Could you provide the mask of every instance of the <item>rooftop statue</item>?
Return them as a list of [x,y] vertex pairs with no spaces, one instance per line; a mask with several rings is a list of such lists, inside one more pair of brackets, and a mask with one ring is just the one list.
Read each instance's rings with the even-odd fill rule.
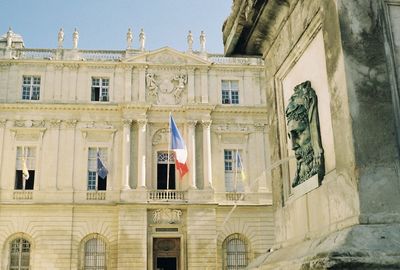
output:
[[63,28],[60,28],[59,32],[58,33],[58,48],[63,48],[64,34]]
[[146,40],[145,34],[143,29],[141,29],[141,31],[139,35],[140,50],[143,51],[145,50],[145,38]]
[[129,28],[127,33],[126,35],[127,49],[131,49],[132,47],[133,35],[131,29],[132,28]]
[[317,97],[314,90],[312,89],[310,81],[306,81],[294,87],[294,94],[290,97],[288,105],[286,109],[286,114],[288,130],[288,136],[292,143],[292,149],[295,153],[296,161],[297,159],[296,173],[292,183],[293,188],[309,179],[314,175],[318,174],[319,181],[321,181],[325,173],[323,149],[321,142],[318,113],[317,101]]
[[11,48],[12,42],[12,37],[14,33],[13,32],[11,27],[9,27],[9,31],[8,29],[6,36],[7,48]]
[[75,28],[74,32],[73,33],[73,49],[77,49],[78,47],[79,34],[77,29]]
[[188,47],[188,51],[189,53],[193,51],[193,36],[191,31],[189,31],[187,38]]
[[206,37],[204,31],[201,31],[200,38],[200,51],[204,53],[205,51],[206,53]]

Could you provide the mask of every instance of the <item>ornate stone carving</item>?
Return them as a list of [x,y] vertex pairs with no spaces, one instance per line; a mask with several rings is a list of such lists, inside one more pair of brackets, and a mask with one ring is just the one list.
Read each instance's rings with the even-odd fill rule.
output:
[[159,224],[176,224],[181,222],[182,211],[178,209],[170,209],[165,208],[161,209],[158,209],[153,211],[153,222]]
[[5,119],[0,119],[0,127],[4,128],[6,126],[7,120]]
[[48,120],[49,124],[49,126],[53,128],[57,128],[60,127],[61,123],[61,120],[55,119],[50,119],[52,120]]
[[41,120],[17,120],[14,122],[14,126],[17,127],[26,127],[28,128],[33,127],[40,128],[45,126],[45,122]]
[[172,76],[164,74],[160,76],[158,76],[150,72],[146,74],[146,79],[147,95],[151,102],[158,104],[164,104],[173,105],[181,103],[183,93],[185,89],[187,82],[187,75],[182,73]]
[[169,130],[166,128],[161,129],[157,130],[153,137],[152,144],[154,145],[163,144],[167,144],[168,142]]
[[306,81],[294,87],[294,94],[290,97],[288,105],[286,109],[286,114],[288,130],[288,135],[292,143],[292,149],[295,153],[297,161],[296,173],[292,183],[292,188],[302,183],[317,173],[320,182],[325,174],[323,149],[322,147],[320,134],[317,101],[317,97],[314,90],[312,89],[310,81]]
[[77,124],[78,121],[75,119],[71,119],[73,120],[68,120],[64,121],[65,126],[69,128],[75,128]]

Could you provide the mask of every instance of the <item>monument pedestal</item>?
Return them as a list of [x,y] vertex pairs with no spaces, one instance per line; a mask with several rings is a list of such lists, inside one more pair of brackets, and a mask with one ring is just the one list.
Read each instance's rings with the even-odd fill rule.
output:
[[327,236],[304,241],[294,245],[279,248],[261,256],[252,263],[247,269],[273,270],[286,269],[294,270],[299,269],[303,270],[308,269],[344,269],[361,270],[372,269],[376,270],[381,269],[399,269],[400,265],[400,224],[394,224],[390,225],[384,224],[379,225],[355,225],[327,235]]

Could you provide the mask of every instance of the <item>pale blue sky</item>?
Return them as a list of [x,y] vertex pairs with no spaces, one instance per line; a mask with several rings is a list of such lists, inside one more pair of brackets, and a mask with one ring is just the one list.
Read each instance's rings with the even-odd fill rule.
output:
[[144,28],[146,35],[146,49],[153,50],[167,46],[184,52],[187,48],[186,36],[189,30],[193,32],[194,42],[193,49],[198,51],[200,30],[204,30],[206,34],[206,47],[208,52],[215,53],[223,53],[222,32],[222,24],[229,14],[232,0],[0,0],[0,35],[6,33],[10,25],[15,33],[22,34],[26,48],[57,48],[57,33],[60,27],[64,28],[65,35],[64,42],[64,48],[72,48],[72,33],[75,27],[79,29],[80,38],[78,47],[82,49],[101,49],[124,50],[126,46],[126,34],[128,27],[132,28],[134,37],[133,48],[138,48],[138,36],[140,28]]

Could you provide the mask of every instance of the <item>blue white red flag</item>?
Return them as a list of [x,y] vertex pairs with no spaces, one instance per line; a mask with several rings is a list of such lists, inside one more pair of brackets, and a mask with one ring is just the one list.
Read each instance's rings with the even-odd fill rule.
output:
[[178,128],[177,127],[173,118],[171,114],[170,116],[170,120],[171,138],[171,142],[170,149],[175,151],[175,157],[176,155],[175,162],[176,168],[178,171],[180,175],[180,180],[189,170],[187,164],[187,155],[188,155],[186,146]]

